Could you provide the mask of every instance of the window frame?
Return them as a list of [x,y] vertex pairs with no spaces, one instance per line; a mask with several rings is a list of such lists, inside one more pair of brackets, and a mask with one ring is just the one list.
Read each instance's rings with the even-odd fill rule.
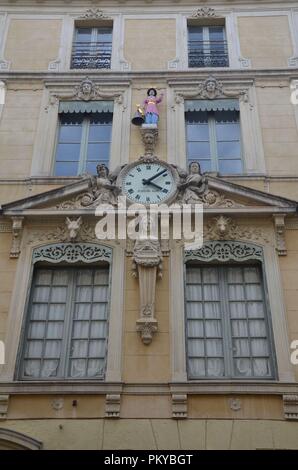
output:
[[[240,158],[228,158],[225,160],[235,160],[241,162],[241,171],[238,173],[220,172],[219,167],[219,162],[217,145],[218,143],[216,136],[216,121],[214,111],[206,111],[208,116],[209,142],[211,169],[205,173],[217,173],[222,176],[223,175],[227,175],[238,176],[242,175],[246,172],[246,168],[245,164],[243,143],[242,130],[240,111],[238,111],[238,119],[237,123],[239,124],[239,134],[240,154]],[[186,153],[187,167],[194,159],[188,158],[188,152],[187,147],[188,143],[187,134],[187,129],[188,123],[186,119],[186,110],[185,112],[184,118],[185,126],[185,133]],[[200,159],[196,159],[194,160],[200,163]],[[198,113],[201,111],[194,111]]]
[[[104,22],[100,22],[96,25],[93,21],[91,24],[74,23],[72,43],[71,46],[71,50],[69,68],[71,70],[77,71],[92,70],[94,71],[99,70],[112,70],[113,51],[114,47],[113,48],[114,39],[113,41],[114,33],[114,22],[111,20]],[[110,35],[111,33],[112,38],[110,44],[111,49],[109,67],[73,67],[72,65],[74,54],[74,46],[76,42],[77,38],[78,30],[81,29],[91,29],[91,33],[90,42],[86,43],[87,44],[96,43],[98,36],[98,30],[103,29],[108,29],[108,27],[111,31]]]
[[[58,113],[58,117],[57,122],[55,139],[54,152],[51,168],[51,176],[58,178],[65,178],[71,177],[76,178],[87,172],[87,158],[89,139],[90,123],[90,119],[89,115],[93,113],[81,113],[85,115],[82,122],[82,132],[80,146],[80,151],[78,163],[78,169],[76,175],[69,175],[61,176],[55,174],[55,169],[57,161],[57,153],[59,142],[59,136],[61,125],[60,116],[64,113]],[[107,167],[110,168],[111,157],[112,143],[114,123],[114,110],[112,114],[112,119],[110,124],[111,128],[111,133],[109,145],[109,157],[107,163]],[[105,162],[99,158],[98,158],[98,162]]]
[[[59,263],[55,264],[51,263],[37,263],[33,265],[30,275],[29,290],[25,306],[22,330],[18,348],[16,374],[17,379],[23,382],[31,382],[36,381],[45,382],[50,381],[57,382],[61,381],[65,382],[72,381],[104,381],[107,371],[109,332],[111,297],[112,269],[112,263],[101,263],[96,262],[92,263],[78,263],[73,266],[66,263]],[[61,346],[60,363],[57,370],[62,370],[63,374],[61,375],[46,377],[26,377],[24,374],[24,357],[28,336],[28,331],[30,323],[30,317],[32,302],[32,298],[34,290],[33,279],[34,281],[35,268],[39,268],[50,269],[54,271],[59,269],[72,271],[72,276],[71,291],[73,295],[75,287],[75,269],[94,269],[102,267],[108,268],[108,286],[107,317],[106,322],[107,328],[107,332],[105,344],[105,354],[103,371],[102,375],[93,376],[73,377],[68,375],[70,368],[72,332],[74,314],[71,310],[72,301],[67,300],[65,310],[65,315],[63,331],[64,335],[61,340]],[[71,295],[71,300],[74,298]]]
[[[262,293],[264,309],[264,320],[266,325],[268,338],[267,337],[269,352],[269,361],[272,374],[269,376],[247,376],[233,375],[233,359],[231,331],[230,321],[230,310],[226,304],[224,313],[221,317],[222,321],[222,327],[223,357],[224,369],[232,373],[221,376],[207,376],[193,377],[190,373],[188,349],[187,319],[187,298],[186,291],[187,285],[186,281],[187,267],[188,263],[184,262],[183,272],[184,294],[184,319],[185,329],[184,333],[185,341],[185,348],[186,370],[187,380],[191,382],[196,381],[210,381],[214,380],[223,381],[229,380],[234,381],[271,381],[278,380],[278,374],[276,352],[273,333],[273,329],[268,298],[268,292],[264,266],[264,262],[255,262],[253,260],[245,262],[231,262],[222,263],[216,262],[206,263],[198,261],[191,264],[195,266],[203,267],[214,266],[219,269],[219,277],[220,303],[227,304],[227,296],[221,295],[226,288],[226,284],[222,283],[224,268],[232,266],[259,266],[260,274],[262,284]],[[203,358],[208,359],[207,354]]]
[[[221,68],[226,69],[230,68],[230,61],[229,46],[227,38],[226,25],[225,19],[222,24],[218,24],[209,22],[200,22],[194,23],[190,21],[187,22],[187,48],[188,68],[189,70],[198,69],[214,68],[215,69]],[[225,66],[217,66],[211,65],[200,67],[191,67],[189,59],[190,49],[190,34],[189,27],[202,27],[202,42],[203,40],[202,56],[204,57],[209,54],[211,50],[210,45],[210,28],[215,27],[221,27],[223,31],[223,38],[224,52],[223,56],[225,56],[227,60],[228,64]]]

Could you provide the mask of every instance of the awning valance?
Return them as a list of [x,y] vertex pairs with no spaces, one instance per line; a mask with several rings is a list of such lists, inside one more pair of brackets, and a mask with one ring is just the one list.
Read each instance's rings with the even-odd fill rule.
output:
[[239,104],[239,100],[235,99],[223,99],[219,100],[185,100],[185,112],[202,111],[240,111]]
[[113,107],[114,101],[87,101],[89,102],[81,101],[61,101],[59,105],[59,113],[100,113],[113,112]]

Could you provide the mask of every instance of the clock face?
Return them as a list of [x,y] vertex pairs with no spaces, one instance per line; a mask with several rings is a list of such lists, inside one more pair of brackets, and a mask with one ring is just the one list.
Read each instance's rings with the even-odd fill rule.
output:
[[168,167],[159,163],[139,163],[131,168],[125,175],[123,181],[123,192],[129,200],[146,205],[151,204],[159,204],[170,198],[176,192],[176,186],[173,175]]

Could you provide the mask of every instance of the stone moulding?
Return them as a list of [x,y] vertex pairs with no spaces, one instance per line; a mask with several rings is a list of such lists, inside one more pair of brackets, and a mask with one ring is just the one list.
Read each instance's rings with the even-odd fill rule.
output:
[[187,417],[187,394],[173,394],[172,397],[172,417],[175,419],[186,419]]
[[70,263],[82,262],[87,263],[91,263],[101,261],[105,261],[111,264],[112,256],[112,249],[108,247],[94,244],[78,243],[80,244],[72,243],[62,243],[60,244],[53,244],[47,245],[34,249],[33,254],[33,263],[40,261],[46,261],[52,263],[59,263],[64,261]]
[[185,252],[185,262],[193,260],[197,260],[206,262],[217,261],[222,262],[235,261],[240,262],[253,259],[259,261],[263,261],[263,252],[262,248],[256,245],[247,243],[226,241],[211,241],[205,243],[201,249],[195,250],[190,250]]
[[0,398],[0,420],[6,420],[7,416],[8,409],[9,403],[9,395],[2,395],[1,393]]
[[298,420],[298,395],[283,395],[283,397],[284,415],[285,419],[292,420]]
[[119,418],[120,416],[121,395],[119,394],[107,394],[106,396],[105,413],[105,417],[108,418]]

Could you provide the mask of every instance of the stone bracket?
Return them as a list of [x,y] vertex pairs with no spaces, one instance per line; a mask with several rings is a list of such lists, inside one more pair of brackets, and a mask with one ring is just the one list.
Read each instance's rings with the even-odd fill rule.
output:
[[7,419],[7,415],[9,402],[9,395],[0,395],[0,420],[5,420]]
[[22,237],[24,217],[19,216],[17,217],[12,217],[12,241],[10,253],[10,258],[18,258],[21,250],[20,249]]
[[175,419],[186,419],[187,417],[187,395],[185,394],[173,394],[172,397],[172,417]]
[[292,420],[298,420],[298,395],[283,395],[283,399],[284,415],[285,419]]
[[287,251],[285,237],[285,214],[277,214],[273,216],[275,227],[276,249],[277,251],[279,256],[285,256],[287,255]]
[[156,124],[143,124],[141,128],[140,129],[142,140],[143,143],[145,148],[145,157],[152,157],[154,154],[157,141],[158,137],[158,128]]
[[120,416],[120,403],[121,399],[120,394],[107,394],[106,396],[105,413],[105,417],[108,418],[119,418]]

